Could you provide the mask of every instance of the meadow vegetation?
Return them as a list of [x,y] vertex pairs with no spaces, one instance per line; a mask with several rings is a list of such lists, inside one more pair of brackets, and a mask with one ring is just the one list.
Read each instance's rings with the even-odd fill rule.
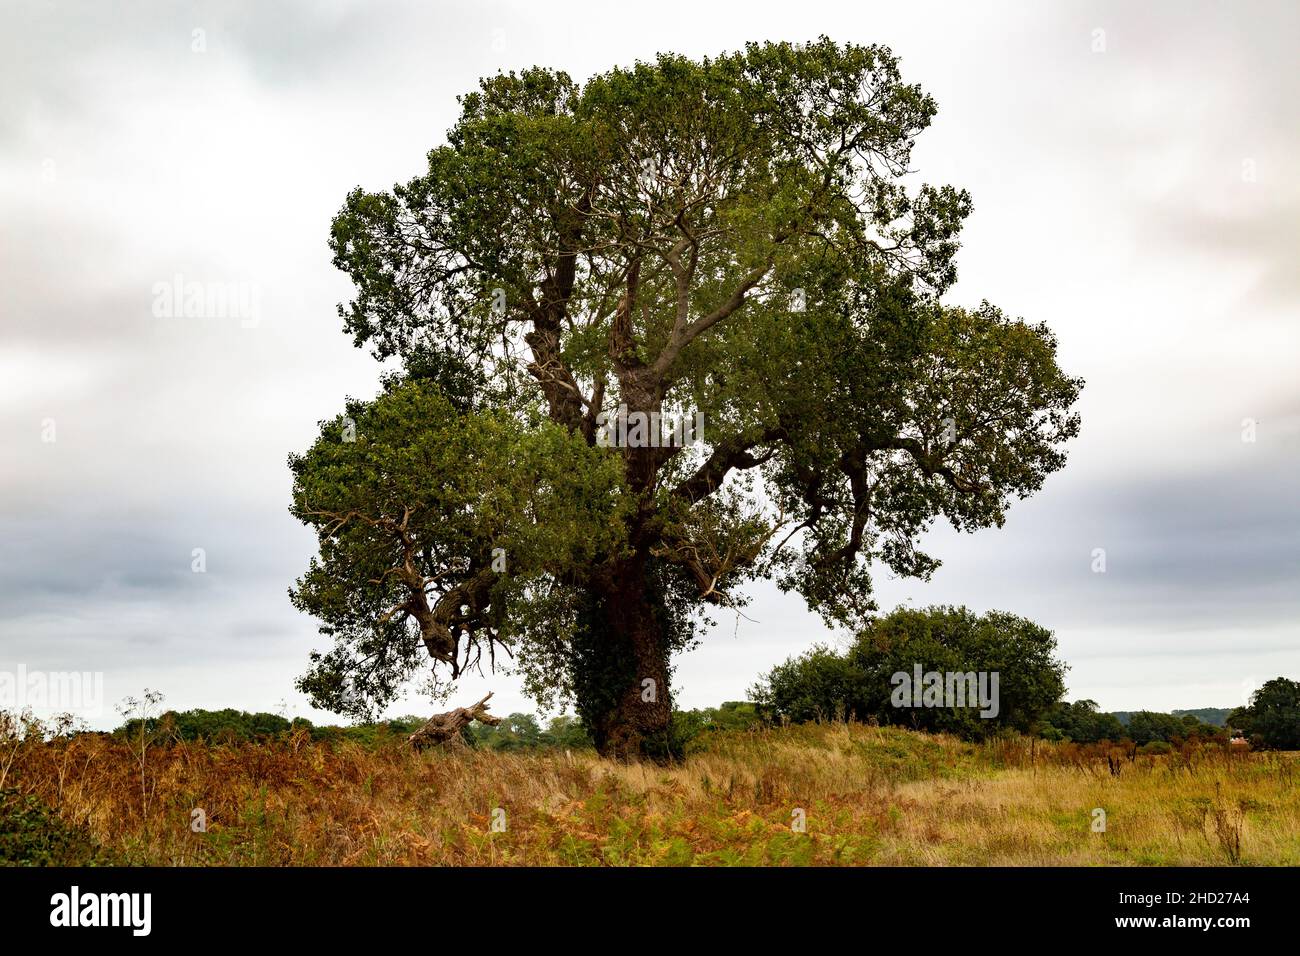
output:
[[66,862],[173,865],[1300,865],[1300,798],[1294,753],[1240,751],[1217,740],[1190,739],[1162,754],[1144,753],[1134,744],[1056,742],[1015,735],[980,741],[860,723],[701,730],[681,762],[669,765],[604,759],[590,749],[446,747],[418,754],[391,732],[371,740],[317,739],[302,725],[258,740],[159,740],[143,751],[131,734],[51,734],[10,719],[0,759],[0,832],[26,834],[0,839],[0,856],[7,863]]

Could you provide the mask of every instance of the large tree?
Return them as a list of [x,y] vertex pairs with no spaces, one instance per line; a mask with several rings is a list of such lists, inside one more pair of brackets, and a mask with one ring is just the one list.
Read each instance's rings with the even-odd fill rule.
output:
[[[972,206],[965,191],[911,182],[910,150],[936,111],[931,98],[902,80],[890,50],[822,40],[809,44],[749,44],[743,52],[697,61],[669,54],[578,83],[542,67],[483,80],[421,175],[386,192],[352,191],[332,227],[331,250],[357,291],[341,314],[356,343],[401,366],[380,396],[326,423],[311,451],[295,459],[294,513],[318,532],[321,554],[292,593],[336,641],[301,682],[320,705],[360,715],[387,704],[427,651],[439,681],[500,652],[511,655],[542,704],[571,698],[604,754],[662,753],[669,738],[671,656],[692,644],[709,606],[740,607],[744,582],[762,576],[798,593],[832,625],[857,626],[874,612],[868,566],[925,578],[939,565],[916,542],[939,515],[965,530],[1001,524],[1010,499],[1028,495],[1065,462],[1061,445],[1079,429],[1073,406],[1082,383],[1059,370],[1053,334],[984,304],[970,309],[946,305],[959,229]],[[659,440],[658,420],[703,422]]]

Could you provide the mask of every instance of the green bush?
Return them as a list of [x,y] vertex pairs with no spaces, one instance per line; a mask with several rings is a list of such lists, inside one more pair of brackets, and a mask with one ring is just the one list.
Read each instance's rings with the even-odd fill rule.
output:
[[705,708],[686,711],[674,710],[672,717],[672,730],[675,752],[684,753],[689,745],[695,750],[711,733],[749,729],[762,725],[763,721],[754,703],[729,701],[716,708]]
[[766,718],[794,723],[865,718],[877,714],[879,702],[867,686],[867,678],[858,663],[824,645],[816,645],[807,652],[774,668],[750,691]]
[[[870,720],[922,730],[950,732],[967,739],[982,739],[1003,730],[1033,732],[1063,695],[1065,665],[1055,658],[1056,642],[1051,632],[1022,617],[996,611],[978,616],[967,608],[933,607],[924,609],[900,608],[868,625],[842,655],[822,645],[773,669],[750,691],[767,719],[795,722],[831,719]],[[917,664],[924,673],[998,673],[997,714],[983,718],[977,706],[894,706],[895,674],[911,677]]]
[[0,790],[0,865],[15,866],[89,866],[106,864],[104,854],[85,828],[69,825],[36,797],[22,794],[12,789]]

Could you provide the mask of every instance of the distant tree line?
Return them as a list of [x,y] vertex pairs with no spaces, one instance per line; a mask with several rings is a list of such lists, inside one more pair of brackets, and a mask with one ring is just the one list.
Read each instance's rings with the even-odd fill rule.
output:
[[[1300,683],[1280,677],[1261,686],[1247,706],[1231,710],[1101,712],[1095,700],[1063,701],[1065,665],[1055,658],[1056,642],[1051,632],[1023,618],[1000,612],[977,615],[965,608],[933,607],[924,609],[901,608],[872,622],[843,651],[820,645],[771,669],[751,689],[752,702],[725,702],[720,707],[672,711],[670,727],[676,752],[683,752],[706,734],[787,723],[840,720],[866,721],[948,733],[976,741],[1003,732],[1034,734],[1049,740],[1089,744],[1105,741],[1129,741],[1152,751],[1191,740],[1226,742],[1230,735],[1245,737],[1255,749],[1300,749]],[[231,742],[265,740],[303,729],[315,740],[373,744],[406,737],[425,722],[417,716],[349,726],[318,726],[307,720],[268,713],[197,709],[149,718],[148,729],[161,739]],[[593,747],[592,735],[577,716],[561,715],[543,725],[531,714],[512,713],[495,726],[473,723],[462,732],[465,744],[482,750],[509,751],[549,747],[580,749]],[[920,673],[998,673],[996,714],[982,717],[978,702],[918,707],[909,695],[900,703],[898,676]],[[116,734],[138,734],[141,720],[133,718],[117,729]]]
[[1080,743],[1129,740],[1138,745],[1171,744],[1193,739],[1225,741],[1228,731],[1200,719],[1192,713],[1171,714],[1148,711],[1113,713],[1100,712],[1096,701],[1082,700],[1071,703],[1059,702],[1045,715],[1038,729],[1040,736],[1050,740],[1062,740]]
[[[424,717],[411,716],[347,726],[318,725],[304,718],[289,718],[273,713],[252,713],[228,708],[219,710],[168,711],[145,721],[148,734],[156,741],[203,741],[216,744],[269,741],[299,730],[306,732],[312,740],[334,742],[348,741],[368,745],[404,739],[426,722]],[[532,714],[512,713],[493,726],[475,722],[463,731],[464,743],[479,750],[511,751],[553,747],[574,750],[594,748],[590,733],[577,716],[563,715],[549,719],[544,727]],[[709,732],[757,727],[761,722],[754,704],[747,702],[724,702],[720,707],[673,711],[672,731],[682,748]],[[142,718],[132,718],[114,730],[113,735],[135,737],[140,734]]]

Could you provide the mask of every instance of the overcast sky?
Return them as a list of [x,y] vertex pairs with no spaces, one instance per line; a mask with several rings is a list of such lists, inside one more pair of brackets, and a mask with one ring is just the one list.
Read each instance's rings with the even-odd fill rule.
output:
[[[580,78],[665,51],[713,55],[759,39],[886,43],[940,107],[913,160],[925,181],[968,187],[974,198],[950,303],[990,302],[1057,331],[1064,369],[1087,379],[1069,463],[1033,499],[1013,505],[1006,527],[964,536],[938,527],[929,548],[946,562],[929,583],[876,578],[882,605],[948,603],[1019,612],[1056,631],[1072,698],[1091,697],[1107,709],[1237,706],[1257,684],[1280,674],[1300,679],[1300,73],[1294,68],[1300,20],[1295,3],[823,3],[341,3],[37,3],[7,0],[0,10],[0,669],[103,671],[107,706],[97,725],[113,724],[112,703],[147,686],[165,692],[168,706],[287,710],[319,719],[292,687],[321,638],[285,595],[315,547],[311,533],[289,517],[288,453],[304,449],[347,396],[372,396],[381,369],[343,333],[334,307],[351,292],[327,251],[328,224],[351,187],[384,188],[418,173],[457,115],[456,97],[495,71],[545,64]],[[757,587],[747,620],[727,619],[677,667],[678,701],[692,707],[741,698],[760,671],[831,636],[795,597]],[[256,292],[256,321],[156,316],[154,291],[175,277]],[[510,676],[468,682],[454,703],[494,689],[496,712],[533,709]],[[194,548],[204,548],[207,573],[192,572]],[[1106,573],[1093,572],[1094,549],[1106,549]],[[393,712],[428,711],[415,697]]]

